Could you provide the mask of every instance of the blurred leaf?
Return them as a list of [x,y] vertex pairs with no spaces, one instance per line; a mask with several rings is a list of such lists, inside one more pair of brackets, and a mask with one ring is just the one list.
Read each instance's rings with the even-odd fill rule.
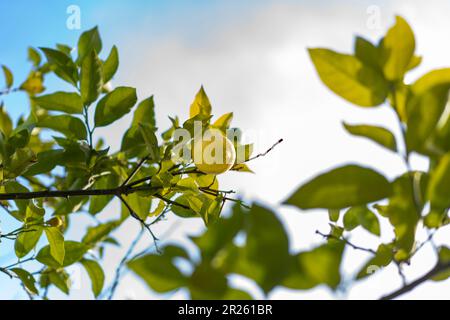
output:
[[376,215],[370,210],[365,206],[361,206],[357,207],[353,207],[348,210],[345,214],[344,219],[344,224],[345,230],[351,231],[355,228],[360,225],[368,231],[375,235],[380,236],[380,226],[379,221]]
[[328,210],[328,212],[330,221],[335,222],[337,222],[339,220],[340,214],[340,210],[335,209],[332,209]]
[[101,62],[97,55],[96,51],[89,52],[83,60],[81,65],[80,82],[80,86],[81,98],[85,106],[88,106],[95,101],[96,101],[100,94],[103,85],[102,78],[102,67]]
[[10,69],[4,65],[2,65],[2,67],[5,79],[6,88],[11,88],[13,86],[14,78],[12,73]]
[[394,257],[392,245],[381,244],[378,248],[374,257],[369,260],[361,269],[357,274],[356,277],[357,280],[361,279],[374,273],[380,269],[389,265],[392,261]]
[[310,56],[321,79],[328,88],[343,98],[359,106],[368,107],[376,106],[384,102],[387,96],[388,91],[388,87],[386,82],[378,72],[369,66],[365,65],[354,56],[337,53],[327,49],[309,49]]
[[47,110],[61,111],[66,113],[75,114],[82,114],[83,108],[81,97],[77,93],[73,92],[63,92],[59,91],[51,94],[43,95],[33,98],[34,102],[41,107]]
[[389,29],[381,44],[381,48],[383,56],[383,69],[385,77],[390,81],[394,81],[402,79],[410,64],[410,62],[414,54],[415,46],[415,41],[413,32],[407,22],[401,16],[396,16],[396,22],[394,26]]
[[87,131],[84,123],[78,118],[72,116],[66,115],[58,115],[56,116],[49,116],[38,122],[38,126],[42,128],[46,128],[54,130],[64,134],[67,138],[73,138],[81,140],[87,140]]
[[102,223],[96,226],[87,228],[87,232],[81,241],[85,244],[89,246],[95,245],[97,242],[101,242],[102,241],[109,236],[110,233],[120,225],[121,224],[116,221],[112,221],[110,222]]
[[103,288],[105,279],[105,275],[102,268],[101,267],[98,262],[97,262],[93,260],[83,259],[79,262],[83,265],[87,272],[91,280],[92,286],[92,290],[94,294],[95,298],[99,296]]
[[431,174],[427,192],[427,197],[429,200],[433,209],[444,209],[450,207],[450,153],[447,153],[440,159],[438,164]]
[[95,126],[98,127],[106,126],[112,123],[128,113],[137,101],[136,91],[134,88],[126,87],[118,87],[109,93],[98,102],[95,112]]
[[[450,248],[449,248],[445,246],[441,246],[439,249],[439,262],[438,260],[439,265],[449,264],[450,260]],[[450,268],[447,268],[447,269],[439,273],[432,278],[433,281],[442,281],[447,280],[450,276]]]
[[448,101],[448,91],[450,86],[439,86],[431,89],[418,96],[414,96],[409,102],[407,106],[408,114],[407,124],[408,128],[406,135],[408,150],[412,150],[427,154],[429,153],[431,146],[433,152],[433,148],[429,143],[429,139],[435,129]]
[[33,294],[37,295],[38,291],[35,285],[36,281],[33,276],[32,274],[25,270],[20,268],[13,268],[9,270],[11,271],[17,275],[20,279],[25,287]]
[[46,89],[45,88],[43,84],[44,80],[42,73],[37,71],[31,71],[26,80],[20,85],[20,90],[22,90],[26,91],[29,95],[33,96],[42,92]]
[[233,212],[230,218],[222,218],[219,223],[214,224],[207,228],[203,234],[195,237],[191,237],[192,241],[197,245],[201,252],[202,259],[207,260],[212,260],[219,251],[227,245],[232,242],[238,233],[244,226],[244,216],[238,203],[233,208]]
[[376,126],[366,125],[351,125],[344,123],[344,127],[350,134],[367,138],[382,146],[383,146],[395,152],[397,151],[397,147],[395,138],[393,134],[388,130],[384,128]]
[[183,274],[174,266],[169,258],[159,255],[150,254],[131,261],[127,263],[128,267],[147,283],[150,288],[159,293],[169,292],[184,286],[187,284],[187,280]]
[[274,213],[264,208],[254,204],[251,209],[246,220],[246,232],[247,230],[246,244],[243,250],[243,256],[238,259],[235,271],[236,272],[252,279],[267,293],[275,287],[286,275],[288,271],[289,251],[289,241],[284,227]]
[[305,252],[301,252],[294,256],[291,261],[290,271],[283,283],[284,286],[294,289],[309,289],[321,284],[325,284],[335,290],[341,281],[340,267],[345,244],[340,241],[333,240],[312,250]]
[[216,269],[212,268],[209,264],[205,263],[201,263],[195,270],[189,279],[189,288],[191,295],[191,299],[196,300],[215,300],[223,298],[227,291],[227,279],[224,273]]
[[38,51],[32,47],[28,47],[28,60],[33,63],[33,66],[36,67],[40,65],[41,61],[41,57]]
[[367,40],[361,37],[357,36],[355,39],[354,49],[356,58],[357,58],[366,65],[367,65],[377,70],[381,70],[381,50],[377,47]]
[[290,197],[284,203],[293,205],[303,209],[317,208],[338,209],[365,204],[386,198],[391,194],[392,188],[386,178],[371,169],[354,165],[349,165],[329,171],[314,178],[302,186]]
[[116,46],[113,46],[109,55],[103,64],[103,82],[106,83],[110,81],[113,77],[117,70],[119,65],[119,60],[118,51]]

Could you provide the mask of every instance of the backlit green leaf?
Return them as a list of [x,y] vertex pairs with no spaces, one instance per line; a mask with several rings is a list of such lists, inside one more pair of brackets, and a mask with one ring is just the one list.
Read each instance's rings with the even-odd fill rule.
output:
[[118,87],[109,93],[98,102],[95,112],[95,126],[98,127],[106,126],[112,123],[128,113],[137,101],[136,91],[134,88],[126,87]]
[[384,102],[387,96],[388,90],[387,84],[380,73],[369,66],[364,64],[354,56],[337,53],[327,49],[309,49],[310,56],[321,79],[327,87],[338,95],[351,102],[359,106],[368,107],[376,106]]
[[75,114],[82,113],[83,109],[83,106],[81,98],[77,93],[73,92],[63,92],[59,91],[51,94],[43,95],[33,98],[37,105],[47,110],[61,111],[66,113]]
[[396,152],[397,148],[396,141],[394,135],[388,130],[384,128],[376,126],[366,125],[350,125],[344,123],[344,127],[350,134],[367,138],[382,146],[383,146],[395,152]]
[[334,209],[338,209],[370,203],[388,197],[391,193],[391,186],[384,176],[371,169],[354,165],[349,165],[329,171],[314,178],[302,186],[284,202],[287,204],[294,205],[302,209],[319,208]]

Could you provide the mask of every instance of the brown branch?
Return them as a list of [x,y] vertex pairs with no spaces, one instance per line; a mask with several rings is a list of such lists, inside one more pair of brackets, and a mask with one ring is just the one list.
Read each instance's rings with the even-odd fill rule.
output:
[[262,157],[266,155],[273,150],[276,146],[282,142],[283,142],[283,139],[279,139],[279,140],[263,153],[260,153],[255,156],[250,158],[243,162],[248,162],[256,159],[260,157]]
[[355,245],[346,239],[344,238],[337,237],[331,234],[324,234],[322,233],[318,230],[316,230],[316,234],[318,234],[327,239],[333,239],[339,241],[341,241],[353,248],[353,249],[363,251],[368,252],[372,254],[376,254],[376,252],[374,250],[367,248],[362,247]]
[[389,300],[394,299],[412,290],[423,283],[440,273],[445,271],[450,268],[450,262],[448,262],[443,264],[439,263],[432,269],[427,273],[421,277],[412,282],[393,292],[380,298],[380,300]]

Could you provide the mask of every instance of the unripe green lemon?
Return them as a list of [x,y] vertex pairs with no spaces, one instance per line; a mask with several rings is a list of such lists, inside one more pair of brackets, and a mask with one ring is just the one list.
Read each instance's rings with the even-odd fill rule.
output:
[[205,133],[202,138],[195,138],[193,146],[193,160],[198,170],[207,174],[212,174],[216,175],[221,174],[229,170],[234,165],[236,158],[236,152],[233,144],[219,129],[208,129]]

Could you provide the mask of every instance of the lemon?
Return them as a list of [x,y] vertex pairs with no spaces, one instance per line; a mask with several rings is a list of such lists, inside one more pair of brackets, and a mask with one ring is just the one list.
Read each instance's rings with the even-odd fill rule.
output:
[[236,152],[233,144],[219,129],[209,129],[204,133],[203,137],[195,138],[194,141],[193,160],[198,170],[204,173],[217,175],[226,172],[234,165],[236,158]]

